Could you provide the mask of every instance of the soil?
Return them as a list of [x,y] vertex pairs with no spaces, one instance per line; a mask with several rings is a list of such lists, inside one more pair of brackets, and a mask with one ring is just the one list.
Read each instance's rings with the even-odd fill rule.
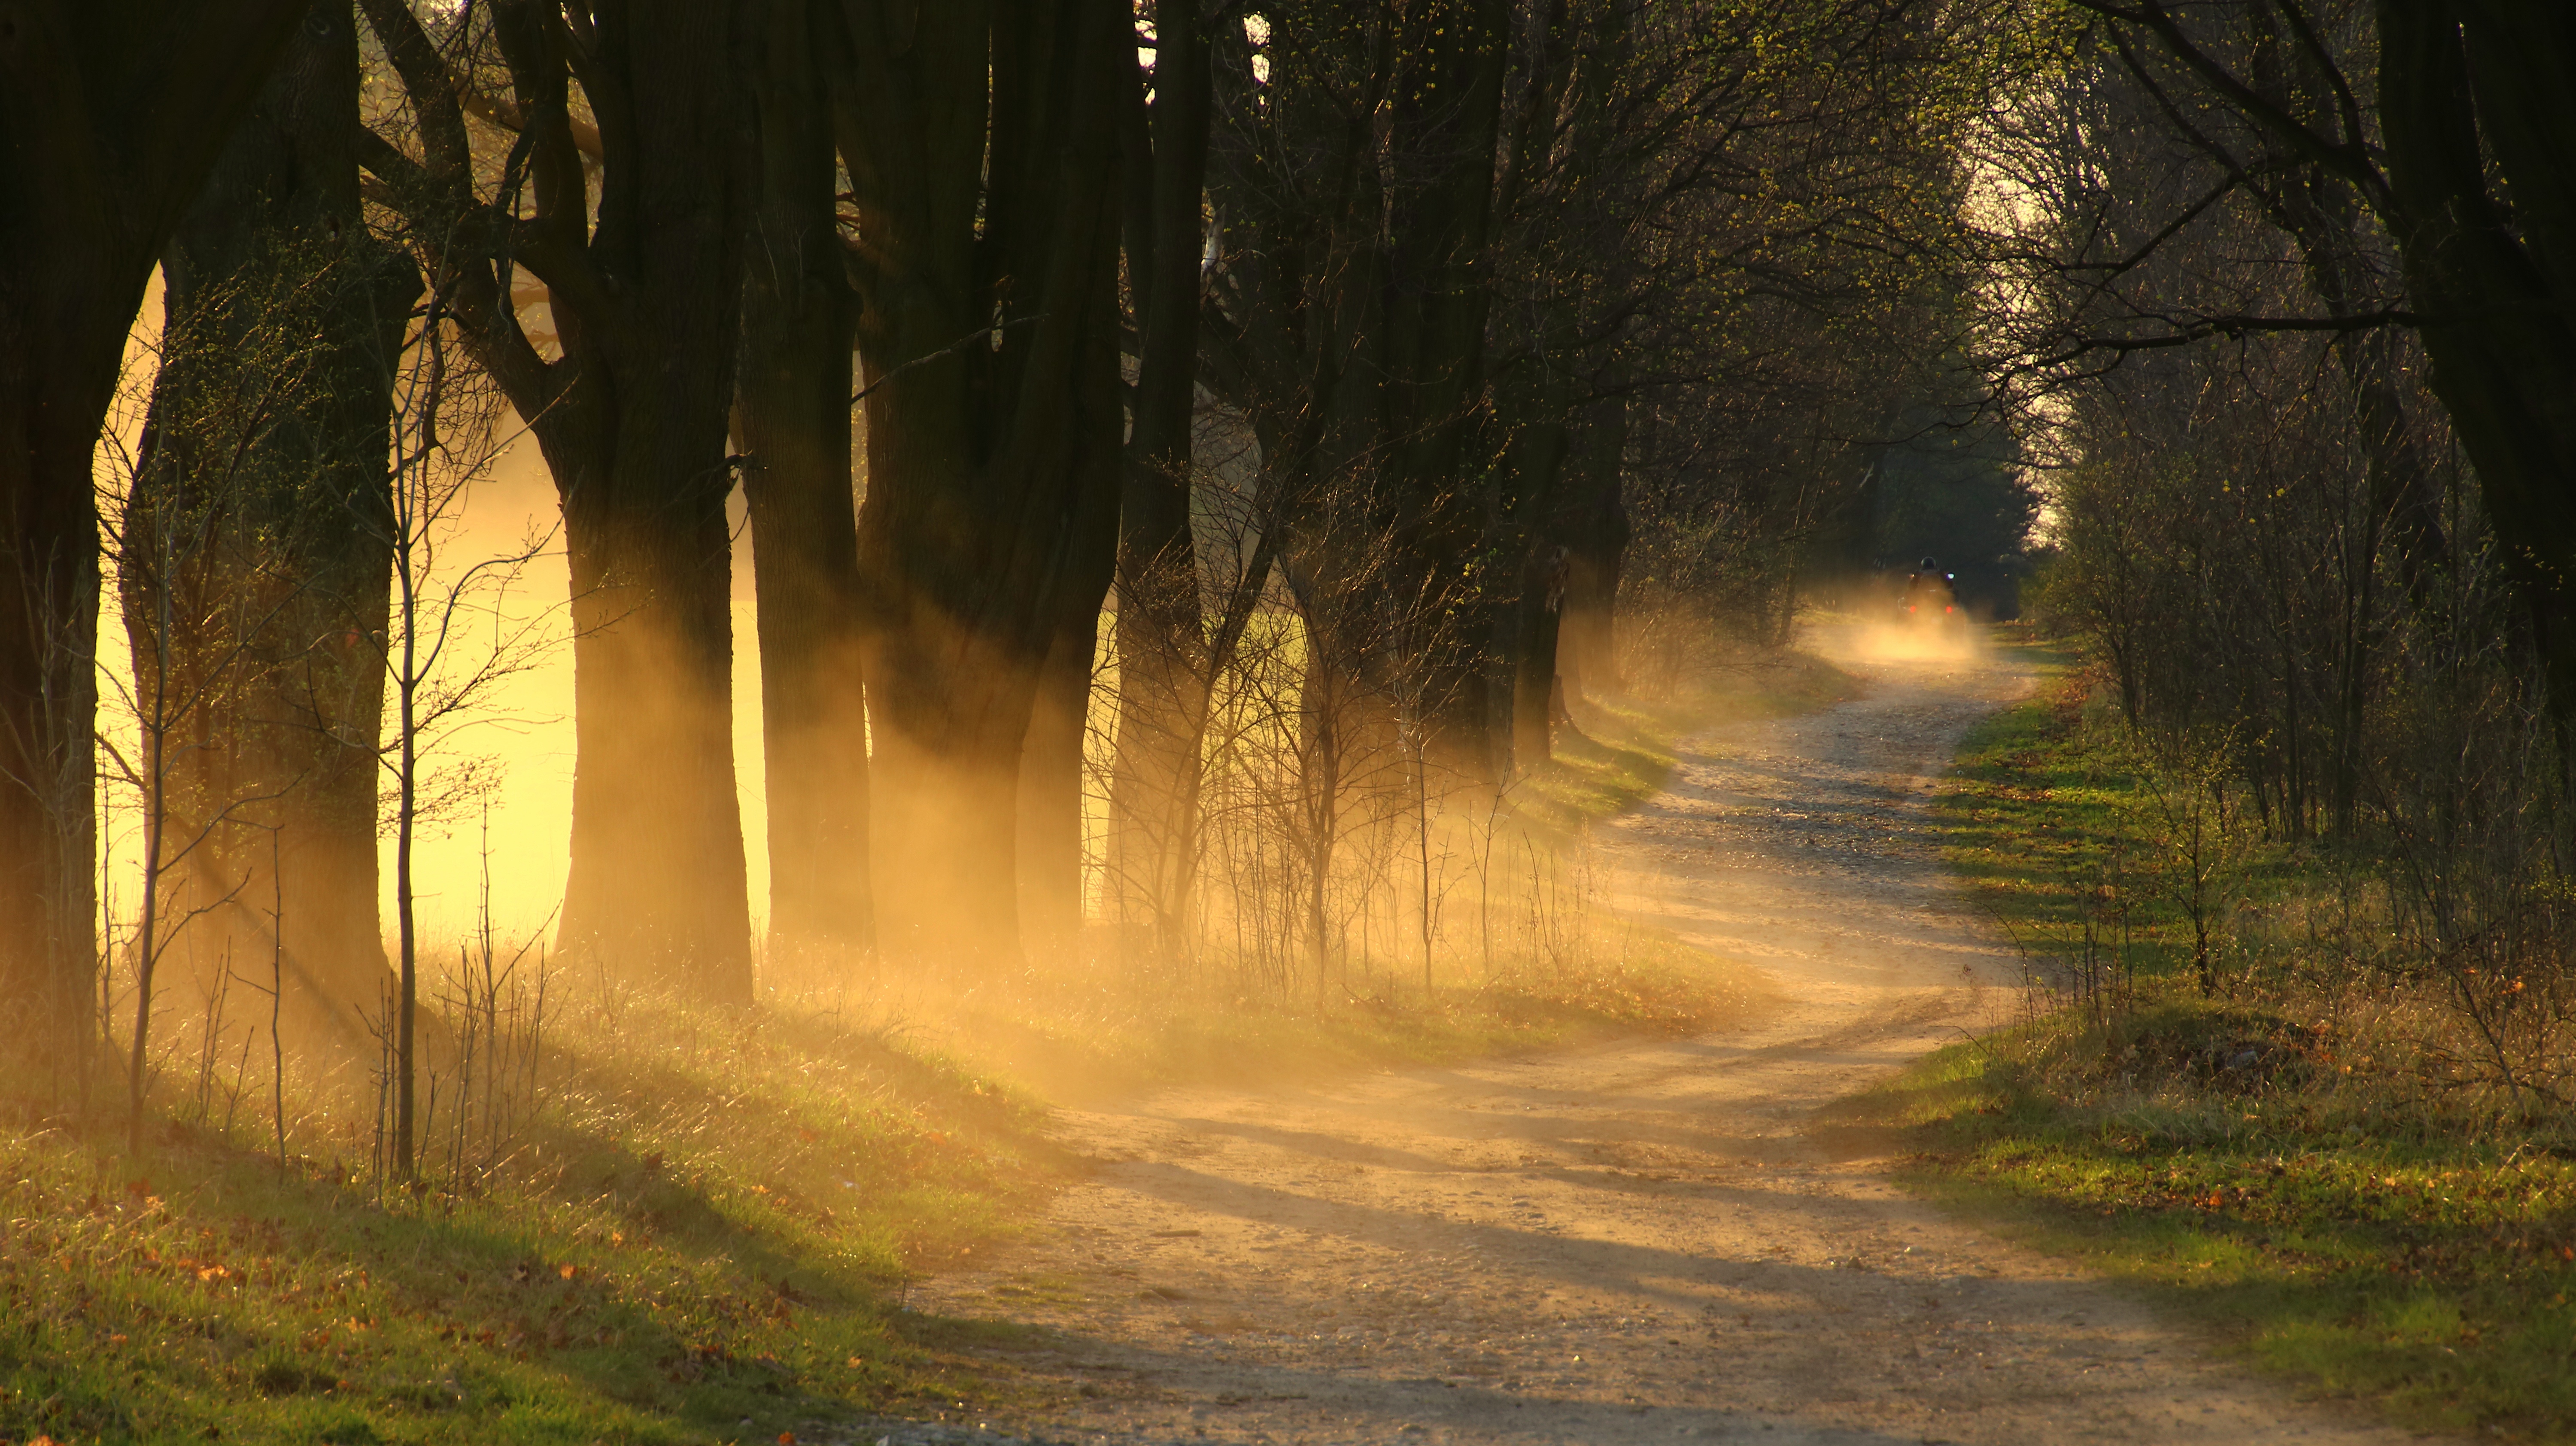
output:
[[1630,910],[1773,978],[1777,1005],[1733,1032],[1269,1090],[1188,1089],[1062,1118],[1066,1141],[1097,1163],[1026,1247],[915,1289],[915,1308],[1046,1327],[1008,1361],[1031,1405],[1008,1419],[870,1426],[860,1441],[1624,1443],[1684,1439],[1772,1443],[2370,1442],[2412,1439],[2334,1403],[2310,1403],[2219,1358],[2221,1343],[2037,1254],[1912,1200],[1888,1181],[1882,1142],[1809,1128],[1816,1108],[2005,1013],[2021,974],[2006,942],[1947,881],[1917,828],[1930,786],[1968,725],[2029,686],[2012,665],[1982,657],[1887,657],[1852,661],[1868,696],[1819,714],[1716,730],[1691,742],[1664,793],[1599,831]]

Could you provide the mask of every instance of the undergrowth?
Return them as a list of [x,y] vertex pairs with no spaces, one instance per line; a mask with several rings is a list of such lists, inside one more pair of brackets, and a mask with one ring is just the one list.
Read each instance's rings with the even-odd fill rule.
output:
[[809,1013],[713,1014],[630,997],[614,1019],[566,1020],[544,1083],[548,1096],[503,1161],[403,1188],[372,1164],[372,1120],[320,1098],[348,1080],[304,1082],[282,1162],[270,1145],[270,1122],[163,1119],[141,1159],[105,1143],[120,1133],[13,1097],[0,1152],[0,1439],[78,1441],[694,1441],[772,1438],[865,1411],[928,1415],[964,1410],[981,1389],[961,1350],[1001,1334],[903,1311],[906,1281],[1009,1234],[1062,1171],[1034,1100],[960,1064]]

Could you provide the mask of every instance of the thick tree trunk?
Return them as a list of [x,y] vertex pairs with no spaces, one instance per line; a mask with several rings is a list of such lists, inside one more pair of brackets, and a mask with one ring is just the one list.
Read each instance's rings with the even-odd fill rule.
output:
[[1552,529],[1555,500],[1570,449],[1572,429],[1556,418],[1555,398],[1539,399],[1537,419],[1524,422],[1491,476],[1486,535],[1514,563],[1504,584],[1492,587],[1486,605],[1493,620],[1488,667],[1495,782],[1504,784],[1537,768],[1551,753],[1548,705],[1555,672],[1558,607],[1563,595],[1564,552]]
[[390,591],[387,455],[392,364],[419,281],[407,262],[373,242],[361,219],[355,155],[359,46],[348,0],[322,0],[308,15],[166,251],[162,363],[137,473],[122,512],[118,571],[146,733],[136,759],[165,759],[166,836],[197,841],[176,872],[189,896],[164,918],[204,906],[178,956],[197,962],[196,989],[212,994],[225,967],[264,988],[274,967],[284,1019],[345,1035],[378,1001],[387,968],[378,916],[377,757],[386,667],[379,647]]
[[1567,698],[1608,699],[1620,691],[1615,648],[1615,608],[1629,526],[1621,495],[1621,471],[1626,439],[1626,403],[1615,396],[1590,405],[1565,482],[1563,541],[1568,550],[1557,665]]
[[1018,773],[1044,663],[1068,616],[1100,606],[1113,550],[1122,416],[1117,368],[1114,62],[1127,39],[1125,10],[1104,0],[1018,0],[936,7],[853,2],[833,60],[835,127],[855,191],[865,268],[858,339],[867,379],[867,495],[858,518],[870,720],[877,751],[871,832],[881,948],[953,964],[1010,966],[1021,957],[1017,891]]
[[722,279],[741,275],[742,220],[750,213],[744,104],[730,66],[741,23],[736,6],[679,5],[635,8],[600,46],[625,64],[616,78],[632,105],[619,127],[632,151],[611,145],[591,254],[605,284],[597,316],[563,328],[583,396],[536,423],[563,499],[575,623],[576,765],[563,943],[633,975],[666,977],[700,998],[746,1000],[751,990],[746,868],[732,750],[727,431],[740,300]]
[[[525,205],[534,211],[509,223],[507,257],[544,280],[562,357],[544,360],[516,322],[447,60],[398,0],[359,0],[414,106],[424,155],[416,162],[378,138],[364,149],[445,281],[466,342],[534,432],[561,496],[572,586],[577,752],[562,947],[632,977],[661,977],[704,999],[745,1001],[751,987],[746,871],[731,747],[727,413],[733,401],[744,223],[753,212],[753,128],[735,68],[747,48],[741,1],[639,0],[575,25],[545,4],[494,7],[494,37],[511,73]],[[595,132],[572,124],[570,46],[576,46]],[[582,147],[596,151],[597,187],[583,164]]]
[[[1510,605],[1510,597],[1478,597],[1450,581],[1474,577],[1473,560],[1484,541],[1469,479],[1489,458],[1470,456],[1486,386],[1485,353],[1492,288],[1487,271],[1496,162],[1513,16],[1508,0],[1461,0],[1428,10],[1419,61],[1398,86],[1390,122],[1399,151],[1420,159],[1392,177],[1382,359],[1386,367],[1380,451],[1392,470],[1394,514],[1408,556],[1394,571],[1402,582],[1439,602],[1437,613],[1468,615]],[[1470,628],[1416,630],[1407,667],[1428,678],[1433,752],[1479,775],[1499,764],[1507,740],[1494,737],[1482,641]]]
[[93,752],[98,545],[91,465],[100,426],[113,396],[123,342],[162,244],[195,195],[234,121],[251,101],[306,0],[242,0],[113,8],[56,0],[13,8],[0,54],[0,1026],[42,1060],[75,1058],[95,1036],[90,1003],[96,974]]
[[[2576,716],[2576,450],[2576,191],[2563,166],[2576,113],[2564,100],[2569,18],[2555,7],[2478,7],[2437,0],[2379,0],[2380,99],[2396,232],[2432,369],[2431,382],[2472,462],[2511,576],[2531,610],[2564,743]],[[2510,221],[2489,189],[2489,153],[2513,199]]]
[[749,249],[744,304],[744,361],[735,416],[747,460],[744,481],[752,529],[762,683],[772,948],[869,947],[874,940],[867,848],[868,779],[857,588],[855,513],[850,471],[853,307],[834,214],[835,161],[820,74],[811,50],[813,0],[767,0],[759,102],[763,193]]
[[1204,184],[1209,135],[1212,68],[1196,0],[1158,0],[1154,101],[1148,117],[1141,73],[1127,84],[1130,123],[1121,155],[1130,200],[1125,221],[1126,253],[1140,345],[1121,501],[1118,552],[1119,713],[1110,800],[1109,871],[1123,921],[1151,924],[1153,952],[1168,957],[1180,946],[1191,870],[1182,855],[1196,846],[1197,760],[1206,724],[1209,678],[1202,590],[1192,531],[1192,432],[1195,411]]
[[[739,1001],[751,994],[746,864],[734,778],[731,720],[731,627],[722,450],[694,437],[715,410],[714,440],[721,444],[723,391],[703,364],[683,369],[672,387],[620,387],[622,425],[598,471],[558,469],[577,480],[563,494],[573,602],[576,747],[570,867],[561,933],[562,947],[591,955],[630,977],[660,978],[710,1000]],[[683,424],[667,436],[638,416],[654,409],[661,392]],[[698,345],[723,348],[718,337],[697,336]]]
[[1019,765],[1017,858],[1021,923],[1027,952],[1036,960],[1064,959],[1078,950],[1083,919],[1083,774],[1099,607],[1070,607],[1040,672]]
[[117,347],[144,280],[120,290],[112,277],[76,277],[13,258],[0,267],[24,279],[43,274],[87,302],[40,308],[13,286],[0,305],[0,522],[8,545],[0,554],[0,1032],[34,1043],[35,1056],[70,1063],[95,1036],[92,1008],[98,958],[94,931],[95,780],[89,734],[96,714],[97,523],[88,477],[97,431],[113,391]]

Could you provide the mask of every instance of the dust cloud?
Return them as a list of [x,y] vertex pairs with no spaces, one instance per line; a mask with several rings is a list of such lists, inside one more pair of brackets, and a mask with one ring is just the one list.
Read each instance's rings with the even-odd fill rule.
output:
[[1821,618],[1807,624],[1802,633],[1808,646],[1833,661],[1860,663],[1939,662],[1978,663],[1992,652],[1985,630],[1962,618],[1929,620],[1867,620],[1848,616]]

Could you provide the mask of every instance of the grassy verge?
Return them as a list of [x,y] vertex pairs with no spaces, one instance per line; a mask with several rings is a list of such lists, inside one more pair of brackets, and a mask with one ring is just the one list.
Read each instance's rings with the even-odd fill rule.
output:
[[[2136,988],[2112,1007],[2039,1013],[2017,1028],[1931,1055],[1900,1077],[1837,1108],[1837,1123],[1896,1128],[1912,1148],[1913,1185],[2206,1323],[2250,1359],[2313,1392],[2368,1400],[2412,1427],[2481,1430],[2505,1439],[2568,1440],[2576,1427],[2576,1138],[2545,1122],[2507,1127],[2452,1116],[2403,1089],[2372,1041],[2285,992],[2204,998],[2184,984],[2175,919],[2146,899],[2122,916]],[[2118,859],[2151,855],[2115,749],[2086,719],[2084,684],[2060,665],[2039,699],[1994,718],[1969,739],[1938,813],[1952,863],[2031,952],[2063,958],[2103,939],[2102,880]],[[2295,881],[2299,860],[2284,855],[2260,863],[2274,881]]]
[[1033,1101],[952,1063],[813,1017],[698,1016],[630,1001],[614,1030],[594,1024],[568,1039],[533,1121],[488,1168],[433,1172],[420,1192],[383,1188],[367,1161],[372,1132],[313,1112],[290,1121],[289,1159],[280,1165],[255,1098],[212,1120],[164,1119],[142,1158],[23,1104],[0,1132],[0,1439],[78,1441],[528,1442],[768,1440],[867,1410],[932,1415],[975,1399],[967,1328],[902,1311],[909,1276],[1007,1234],[1060,1172]]

